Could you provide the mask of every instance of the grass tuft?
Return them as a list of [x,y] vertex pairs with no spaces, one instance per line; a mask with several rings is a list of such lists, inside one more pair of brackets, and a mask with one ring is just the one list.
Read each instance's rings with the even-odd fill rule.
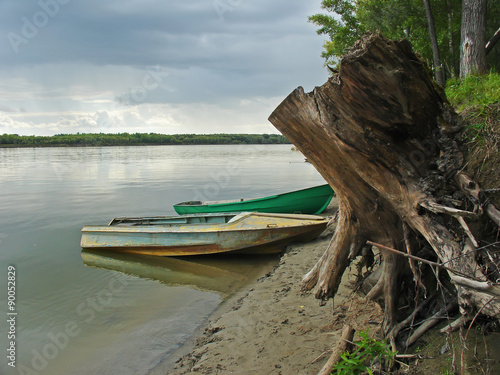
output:
[[491,73],[487,75],[468,75],[464,80],[454,79],[450,79],[446,84],[446,94],[451,104],[460,111],[468,107],[475,107],[482,108],[491,105],[500,103],[500,74],[496,73]]

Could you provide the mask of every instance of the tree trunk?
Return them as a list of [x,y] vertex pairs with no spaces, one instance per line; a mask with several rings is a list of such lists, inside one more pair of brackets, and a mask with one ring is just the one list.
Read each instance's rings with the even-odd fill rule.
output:
[[444,87],[445,82],[444,78],[444,74],[441,62],[438,43],[435,28],[434,18],[433,17],[429,0],[423,0],[426,13],[427,23],[428,23],[429,35],[433,53],[433,62],[435,73],[435,79],[438,84]]
[[449,63],[450,67],[449,67],[452,77],[456,77],[456,69],[455,48],[455,44],[453,32],[453,9],[450,3],[450,0],[447,0],[448,26],[449,49],[450,61]]
[[[345,270],[370,241],[404,252],[414,249],[414,253],[430,245],[435,256],[458,274],[448,271],[450,281],[456,285],[454,292],[464,315],[479,311],[492,297],[484,291],[496,278],[490,281],[476,262],[477,251],[464,255],[464,248],[473,250],[478,246],[470,243],[468,227],[465,220],[477,220],[489,207],[495,216],[496,208],[487,202],[476,183],[459,173],[464,160],[457,145],[462,125],[438,86],[434,85],[421,61],[413,52],[409,42],[388,40],[379,34],[366,34],[341,61],[339,73],[333,76],[322,86],[307,95],[300,86],[284,100],[269,117],[270,122],[299,148],[336,192],[339,204],[338,225],[330,245],[314,267],[304,276],[303,285],[306,290],[314,290],[317,298],[324,299],[335,296]],[[409,299],[408,282],[416,268],[410,267],[407,259],[393,252],[381,249],[381,276],[372,285],[367,298],[381,299],[385,308],[384,330],[387,334],[396,324],[400,292]],[[493,316],[500,316],[500,303],[496,300],[487,304],[481,312]],[[478,282],[482,291],[464,287],[461,278]],[[475,211],[468,210],[465,205],[469,200],[475,203]],[[459,202],[465,202],[459,209],[448,205]]]
[[460,66],[460,78],[464,78],[468,75],[473,73],[480,74],[484,74],[488,73],[486,59],[485,40],[486,20],[487,0],[463,0],[462,7],[461,45]]

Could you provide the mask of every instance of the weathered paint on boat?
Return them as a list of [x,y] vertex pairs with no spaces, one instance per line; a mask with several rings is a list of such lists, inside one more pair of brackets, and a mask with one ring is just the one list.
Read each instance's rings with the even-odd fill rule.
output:
[[260,254],[281,252],[284,246],[291,242],[313,240],[326,228],[327,220],[322,216],[305,215],[258,213],[239,213],[198,214],[163,217],[137,218],[114,218],[108,226],[84,226],[82,230],[81,247],[85,249],[104,249],[124,252],[162,256],[179,256],[224,253],[228,252],[239,253]]
[[276,213],[291,213],[318,214],[325,210],[332,198],[334,193],[331,187],[327,184],[318,186],[266,197],[223,201],[209,201],[205,202],[197,201],[191,201],[179,203],[174,205],[175,211],[179,214],[205,213],[226,212],[239,212],[246,211]]

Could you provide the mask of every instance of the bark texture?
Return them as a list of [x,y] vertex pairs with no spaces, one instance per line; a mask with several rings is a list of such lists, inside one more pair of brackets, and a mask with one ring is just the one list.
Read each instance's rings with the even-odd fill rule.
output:
[[463,0],[462,5],[461,43],[460,70],[460,78],[463,78],[470,74],[485,74],[488,72],[487,68],[485,42],[487,0]]
[[[465,253],[485,244],[479,236],[474,237],[467,223],[487,215],[488,207],[494,214],[499,211],[485,200],[478,185],[460,172],[464,160],[458,146],[462,125],[440,88],[430,78],[428,70],[413,52],[409,42],[388,40],[379,34],[366,34],[341,61],[339,73],[333,76],[324,84],[307,93],[299,86],[274,110],[269,119],[274,126],[299,148],[336,192],[339,204],[338,225],[330,244],[313,269],[303,277],[304,290],[314,290],[316,298],[325,299],[335,296],[345,270],[356,257],[372,253],[368,240],[405,253],[424,254],[430,259],[445,263],[447,268],[459,272],[441,271],[452,284],[447,304],[457,298],[463,315],[473,314],[481,309],[487,315],[500,317],[500,303],[488,292],[496,280],[477,263],[477,252]],[[380,270],[372,275],[368,298],[381,300],[385,308],[384,330],[387,334],[397,325],[399,296],[410,297],[408,280],[416,280],[414,289],[426,290],[416,263],[391,251],[380,250]],[[475,289],[464,285],[464,279],[476,283]]]

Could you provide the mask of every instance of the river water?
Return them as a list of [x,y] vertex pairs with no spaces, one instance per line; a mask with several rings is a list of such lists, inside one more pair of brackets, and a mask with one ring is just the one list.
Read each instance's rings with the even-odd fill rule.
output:
[[[83,252],[79,246],[81,227],[86,224],[106,224],[115,216],[175,215],[172,204],[183,201],[229,199],[265,196],[322,184],[324,180],[299,152],[293,151],[290,145],[210,145],[206,146],[167,146],[56,148],[26,148],[0,149],[0,304],[4,322],[0,328],[3,355],[0,359],[0,374],[126,374],[145,374],[182,344],[228,295],[258,277],[277,261],[277,257],[172,259]],[[8,292],[9,285],[11,303],[9,311]]]

